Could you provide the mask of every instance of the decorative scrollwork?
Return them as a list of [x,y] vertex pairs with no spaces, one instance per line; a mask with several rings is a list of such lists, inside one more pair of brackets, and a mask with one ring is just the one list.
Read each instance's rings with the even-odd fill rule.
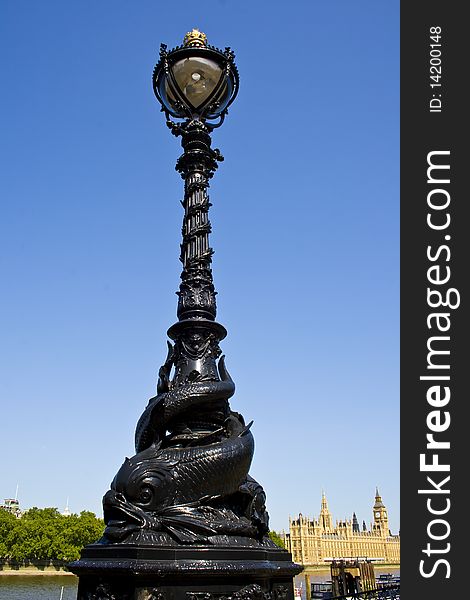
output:
[[288,589],[284,586],[278,586],[272,591],[265,591],[259,584],[250,584],[235,592],[229,595],[219,594],[211,592],[187,592],[186,595],[187,600],[287,600],[288,596]]
[[160,589],[156,588],[155,588],[151,590],[150,591],[146,599],[147,600],[166,600],[166,595]]
[[107,583],[100,583],[96,586],[95,590],[86,592],[85,600],[129,600],[129,596],[127,593],[113,589],[111,585]]

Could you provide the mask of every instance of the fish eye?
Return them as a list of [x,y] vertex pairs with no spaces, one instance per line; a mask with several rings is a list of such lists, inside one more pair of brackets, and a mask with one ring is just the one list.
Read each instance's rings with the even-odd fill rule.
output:
[[142,488],[140,492],[139,499],[142,503],[148,503],[152,500],[153,494],[153,493],[150,487],[146,486]]

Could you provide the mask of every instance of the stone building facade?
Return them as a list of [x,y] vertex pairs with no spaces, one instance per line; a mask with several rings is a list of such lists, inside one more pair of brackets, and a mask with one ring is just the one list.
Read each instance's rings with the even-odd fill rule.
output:
[[20,518],[23,514],[20,508],[19,502],[16,498],[14,499],[9,498],[5,499],[4,504],[0,505],[0,509],[4,510],[12,514],[18,518]]
[[400,536],[390,534],[387,510],[377,489],[373,509],[373,521],[368,530],[364,521],[361,529],[354,512],[352,520],[337,521],[333,526],[333,521],[324,492],[322,496],[321,509],[318,519],[312,519],[299,514],[298,518],[289,518],[289,533],[283,533],[284,545],[292,555],[294,562],[305,565],[320,565],[335,559],[354,558],[358,557],[372,559],[388,564],[400,564]]

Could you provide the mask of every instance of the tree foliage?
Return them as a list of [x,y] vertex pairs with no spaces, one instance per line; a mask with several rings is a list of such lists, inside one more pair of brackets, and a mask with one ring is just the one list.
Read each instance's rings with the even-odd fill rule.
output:
[[284,543],[281,537],[278,533],[274,531],[270,531],[268,535],[271,540],[272,541],[278,546],[282,548],[286,548],[285,547]]
[[96,517],[94,513],[86,511],[68,516],[61,515],[56,508],[33,508],[25,512],[19,520],[7,511],[0,509],[0,558],[13,560],[21,562],[25,560],[58,560],[71,561],[79,558],[81,549],[86,545],[96,541],[102,536],[104,525],[103,520]]

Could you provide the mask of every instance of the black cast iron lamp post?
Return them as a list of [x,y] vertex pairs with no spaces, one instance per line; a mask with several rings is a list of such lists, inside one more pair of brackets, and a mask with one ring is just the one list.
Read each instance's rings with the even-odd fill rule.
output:
[[268,519],[263,488],[248,474],[254,451],[253,436],[242,415],[231,410],[229,399],[234,393],[235,386],[226,368],[219,344],[228,332],[216,320],[216,294],[212,280],[208,186],[222,156],[219,151],[211,148],[210,131],[222,124],[228,108],[238,92],[238,75],[232,50],[222,51],[208,45],[204,34],[194,29],[186,35],[183,45],[170,51],[162,44],[159,62],[154,70],[153,87],[172,133],[182,138],[183,153],[175,165],[185,182],[183,227],[180,259],[183,265],[178,295],[177,322],[169,328],[168,356],[159,371],[156,396],[150,399],[138,421],[135,433],[135,456],[125,459],[103,499],[105,530],[102,540],[83,549],[81,560],[70,565],[70,569],[80,576],[78,600],[293,600],[292,577],[302,569],[293,563],[290,554],[274,545],[268,537]]

